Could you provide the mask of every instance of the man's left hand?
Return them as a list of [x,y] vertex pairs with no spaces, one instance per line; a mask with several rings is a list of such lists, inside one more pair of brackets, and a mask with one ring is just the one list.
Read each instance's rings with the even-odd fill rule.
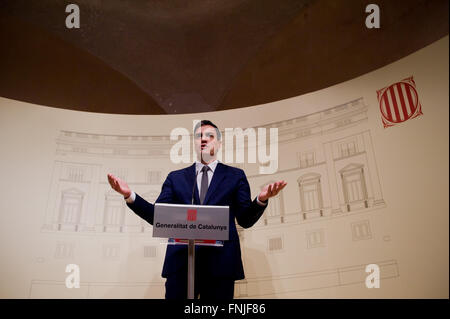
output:
[[287,184],[288,183],[282,180],[277,182],[266,185],[261,192],[258,197],[258,199],[262,202],[266,202],[269,198],[277,195]]

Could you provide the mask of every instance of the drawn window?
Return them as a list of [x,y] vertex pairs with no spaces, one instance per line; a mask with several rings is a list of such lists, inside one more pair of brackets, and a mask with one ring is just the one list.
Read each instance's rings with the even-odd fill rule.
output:
[[69,243],[62,242],[58,242],[56,248],[54,257],[57,259],[72,258],[73,256],[73,244]]
[[79,223],[83,199],[83,193],[79,191],[72,189],[73,190],[64,191],[62,195],[62,199],[60,209],[60,213],[59,224],[68,224],[75,225]]
[[320,175],[316,174],[309,174],[302,177],[298,180],[300,192],[300,198],[302,211],[305,212],[317,210],[321,210],[323,207],[322,192],[321,190]]
[[316,180],[315,182],[305,183],[304,183],[302,188],[303,190],[304,206],[304,210],[307,211],[315,210],[320,208],[319,195],[319,184]]
[[283,246],[283,242],[281,237],[277,237],[275,238],[270,238],[268,244],[269,251],[275,251],[282,250]]
[[322,230],[315,230],[317,231],[312,231],[307,233],[306,235],[307,239],[307,247],[310,248],[322,247],[325,245],[324,236],[324,231]]
[[354,241],[371,239],[372,238],[371,234],[370,225],[368,220],[364,220],[366,221],[363,221],[352,223],[352,237]]
[[82,168],[80,167],[68,166],[70,167],[66,167],[66,179],[67,179],[74,182],[82,182],[84,178],[84,172]]
[[147,258],[152,258],[156,257],[156,247],[154,246],[144,246],[144,257]]
[[272,197],[269,201],[268,207],[266,208],[268,216],[274,217],[276,216],[280,216],[281,212],[280,205],[280,197],[278,196],[274,197]]
[[159,184],[161,179],[161,172],[159,171],[148,171],[147,174],[147,183],[152,184]]
[[346,174],[344,178],[345,180],[347,190],[348,194],[348,201],[351,202],[359,201],[365,199],[362,182],[361,176],[360,172],[355,172],[351,174]]
[[350,164],[340,171],[341,175],[345,202],[347,205],[347,210],[349,211],[355,208],[356,206],[351,204],[363,203],[365,208],[369,207],[368,206],[368,197],[367,186],[365,181],[363,165],[359,164]]
[[300,168],[305,168],[311,166],[313,166],[315,163],[315,153],[313,152],[308,152],[304,153],[301,153],[300,156]]
[[[269,202],[264,214],[264,221],[267,226],[268,222],[268,219],[272,219],[272,222],[276,220],[282,223],[284,222],[284,215],[282,201],[283,203],[283,195],[284,194],[280,193],[278,195],[269,199]],[[270,181],[266,184],[273,183],[274,183],[274,181]],[[261,186],[261,189],[267,185],[265,184]]]
[[357,153],[356,143],[355,141],[351,141],[349,142],[341,143],[340,146],[340,153],[341,157],[347,157],[353,155]]
[[124,215],[124,210],[123,203],[120,202],[116,200],[109,200],[107,203],[107,208],[105,212],[105,218],[104,222],[106,226],[119,226],[123,225]]
[[119,257],[120,249],[119,245],[115,244],[105,244],[103,247],[103,258],[107,260],[117,260]]
[[128,150],[126,149],[122,149],[116,148],[114,149],[113,150],[113,154],[116,155],[126,155],[128,154]]

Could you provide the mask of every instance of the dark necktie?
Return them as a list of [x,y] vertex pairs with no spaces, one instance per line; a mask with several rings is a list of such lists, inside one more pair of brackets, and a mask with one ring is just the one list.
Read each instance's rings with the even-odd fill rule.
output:
[[208,175],[207,173],[210,168],[209,167],[205,165],[202,169],[202,174],[203,172],[201,183],[200,202],[202,204],[203,204],[208,188]]

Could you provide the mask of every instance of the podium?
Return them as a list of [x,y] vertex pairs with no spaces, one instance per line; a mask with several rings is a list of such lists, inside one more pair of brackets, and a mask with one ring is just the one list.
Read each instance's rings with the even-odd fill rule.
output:
[[155,203],[153,229],[153,237],[168,238],[174,238],[187,240],[188,250],[188,299],[194,299],[195,267],[195,250],[196,240],[202,241],[202,245],[212,245],[217,246],[213,243],[209,244],[209,241],[223,241],[229,239],[229,206],[197,205],[173,204]]

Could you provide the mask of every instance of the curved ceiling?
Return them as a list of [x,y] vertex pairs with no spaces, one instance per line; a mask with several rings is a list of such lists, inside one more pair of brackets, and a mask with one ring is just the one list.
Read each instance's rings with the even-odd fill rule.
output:
[[27,1],[23,0],[5,0],[0,3],[0,40],[3,45],[0,55],[0,96],[38,104],[62,108],[95,112],[131,114],[175,114],[214,111],[260,104],[296,96],[327,87],[356,77],[395,61],[439,39],[448,34],[448,0],[377,1],[380,11],[381,29],[369,29],[365,27],[367,1],[297,0],[229,0],[225,1],[191,0],[160,1],[156,0],[77,0],[80,10],[80,29],[66,29],[65,24],[67,3],[56,0]]

